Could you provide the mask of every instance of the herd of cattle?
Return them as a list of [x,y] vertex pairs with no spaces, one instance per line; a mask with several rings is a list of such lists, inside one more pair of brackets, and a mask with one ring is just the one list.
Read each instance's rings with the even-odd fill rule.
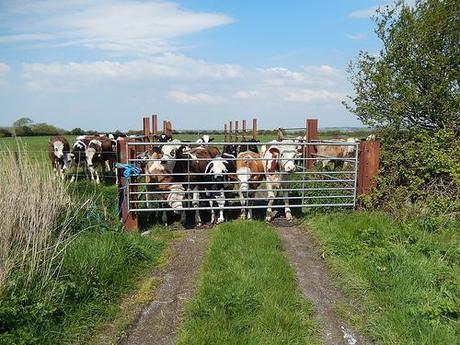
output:
[[[149,149],[139,154],[137,160],[141,169],[141,175],[145,177],[147,208],[164,209],[162,218],[165,223],[167,219],[166,208],[181,214],[181,221],[185,222],[185,203],[188,195],[192,196],[191,203],[195,211],[195,223],[201,226],[201,219],[199,210],[200,202],[208,202],[211,215],[211,223],[225,222],[224,209],[229,189],[238,195],[242,218],[252,218],[252,210],[259,186],[264,182],[267,199],[266,220],[270,221],[273,216],[272,207],[278,192],[282,194],[286,218],[292,219],[287,188],[285,187],[290,175],[300,167],[305,154],[304,138],[284,139],[280,136],[267,144],[262,145],[253,139],[238,144],[227,143],[221,150],[214,144],[209,136],[205,135],[194,143],[182,142],[169,136],[162,135],[157,143],[145,147]],[[115,167],[116,159],[117,139],[110,135],[79,136],[71,148],[65,137],[57,136],[49,140],[49,155],[56,174],[64,179],[67,170],[71,167],[76,167],[70,181],[74,181],[79,167],[83,167],[87,177],[99,184],[100,179],[99,172],[111,171],[117,176]],[[337,162],[339,158],[346,162],[346,158],[354,156],[356,145],[315,145],[318,161],[324,168],[330,161]],[[355,142],[354,137],[343,141],[348,143]],[[214,214],[219,211],[218,217]]]

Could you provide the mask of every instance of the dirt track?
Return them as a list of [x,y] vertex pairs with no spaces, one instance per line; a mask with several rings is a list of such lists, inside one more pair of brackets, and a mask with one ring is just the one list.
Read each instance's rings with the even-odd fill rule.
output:
[[296,274],[299,286],[305,297],[312,301],[315,307],[319,323],[321,327],[321,339],[324,344],[333,345],[338,345],[342,344],[347,345],[370,344],[372,343],[360,336],[341,320],[337,317],[334,307],[338,301],[344,301],[344,296],[334,287],[332,278],[328,269],[325,263],[321,258],[315,240],[306,232],[295,226],[289,226],[282,220],[274,224],[282,240],[287,257]]
[[159,273],[161,283],[155,292],[155,298],[134,323],[120,343],[127,345],[156,344],[160,345],[167,344],[173,344],[177,332],[180,327],[185,303],[191,296],[194,290],[196,279],[202,263],[204,254],[210,235],[210,229],[202,229],[198,230],[189,230],[183,231],[183,236],[174,244],[172,261],[165,270]]

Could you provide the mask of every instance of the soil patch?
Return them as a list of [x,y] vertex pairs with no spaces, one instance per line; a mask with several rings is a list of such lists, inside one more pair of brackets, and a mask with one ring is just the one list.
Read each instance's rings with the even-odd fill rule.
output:
[[155,296],[152,302],[142,311],[137,320],[130,328],[120,342],[120,344],[129,345],[152,344],[173,344],[175,339],[176,334],[181,324],[185,303],[192,296],[195,286],[195,282],[203,261],[203,257],[209,240],[210,229],[200,229],[198,230],[186,230],[173,246],[173,254],[170,264],[162,271],[158,275],[161,280],[161,282],[155,292]]
[[338,317],[334,309],[337,303],[345,301],[343,294],[334,286],[332,277],[327,266],[321,257],[318,246],[314,238],[307,232],[303,231],[296,226],[290,225],[281,219],[277,219],[274,224],[282,240],[287,257],[296,274],[299,286],[305,297],[312,301],[315,306],[317,315],[321,326],[321,338],[324,344],[337,345],[342,344],[346,345],[373,344],[358,334],[342,320]]

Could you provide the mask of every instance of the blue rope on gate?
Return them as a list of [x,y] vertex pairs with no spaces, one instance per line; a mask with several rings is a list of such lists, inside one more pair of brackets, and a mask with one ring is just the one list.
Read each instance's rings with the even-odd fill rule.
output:
[[125,183],[120,189],[119,194],[118,192],[117,212],[118,216],[121,212],[120,205],[121,205],[123,200],[124,194],[122,191],[127,188],[128,181],[131,176],[138,176],[141,172],[140,168],[139,168],[135,165],[132,164],[116,163],[115,168],[119,169],[123,169],[123,176],[126,178]]
[[128,179],[129,179],[130,176],[137,176],[139,175],[141,171],[140,168],[135,165],[131,164],[117,163],[116,162],[115,167],[120,169],[124,169],[123,174],[124,177]]

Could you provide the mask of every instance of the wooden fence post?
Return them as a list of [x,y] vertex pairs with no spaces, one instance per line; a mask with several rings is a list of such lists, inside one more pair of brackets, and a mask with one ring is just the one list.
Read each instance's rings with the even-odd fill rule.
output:
[[[360,198],[371,193],[376,186],[376,175],[378,174],[380,157],[380,141],[376,140],[366,141],[368,140],[362,140],[359,144],[358,161],[358,165],[357,188],[356,192],[358,198]],[[358,207],[361,207],[361,202],[358,200]]]
[[169,136],[172,136],[172,123],[169,121],[165,121],[165,126],[164,133]]
[[148,117],[143,117],[143,135],[148,138],[150,142],[150,118]]
[[253,122],[252,127],[252,135],[253,139],[257,140],[257,119],[255,118],[251,121]]
[[238,130],[239,124],[238,120],[236,120],[235,123],[235,141],[238,142],[239,140]]
[[233,124],[231,120],[229,123],[229,142],[232,142],[233,140],[233,136],[232,132],[233,128]]
[[246,140],[246,120],[243,120],[242,123],[242,132],[243,140]]
[[153,114],[152,117],[152,125],[153,141],[156,142],[158,138],[158,114]]
[[[118,189],[118,206],[123,226],[126,231],[136,231],[138,228],[138,220],[136,212],[129,212],[129,206],[128,199],[129,187],[127,187],[128,180],[123,174],[123,169],[118,169],[119,182]],[[118,139],[118,146],[117,150],[118,154],[118,161],[121,163],[128,163],[128,157],[133,154],[129,152],[127,145],[128,139],[122,137]],[[135,150],[134,153],[135,156]]]
[[227,124],[224,124],[224,142],[227,142],[228,137],[227,130]]
[[[307,119],[306,122],[306,139],[307,143],[311,143],[313,141],[318,139],[318,120],[316,119]],[[311,169],[313,167],[313,163],[314,161],[309,158],[313,158],[313,154],[316,153],[316,148],[314,145],[308,144],[307,147],[307,152],[306,156],[307,160],[307,164],[306,165],[307,169]]]

